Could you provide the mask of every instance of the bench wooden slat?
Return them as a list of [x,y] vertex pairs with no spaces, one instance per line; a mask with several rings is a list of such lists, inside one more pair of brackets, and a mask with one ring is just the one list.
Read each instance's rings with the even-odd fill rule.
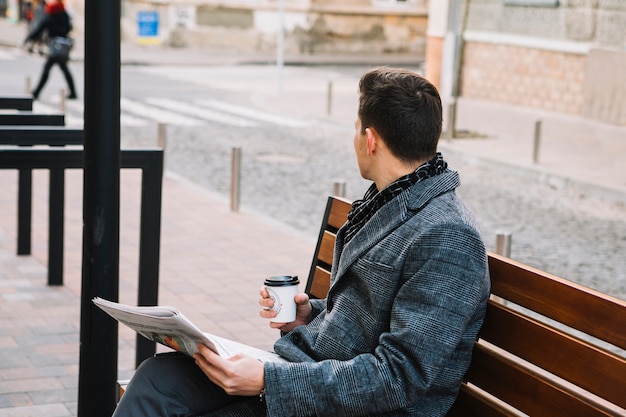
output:
[[123,380],[118,380],[116,383],[116,403],[118,403],[121,398],[124,394],[127,387],[130,381],[130,379],[127,379]]
[[347,200],[334,197],[333,199],[331,196],[331,206],[327,222],[331,227],[335,229],[339,229],[346,222],[348,214],[352,207],[351,203]]
[[305,292],[313,298],[325,298],[330,285],[330,273],[333,260],[335,239],[337,230],[346,222],[348,212],[351,208],[351,203],[347,200],[336,197],[329,197],[322,221],[317,243],[310,269]]
[[622,349],[626,348],[626,302],[555,276],[490,252],[489,257],[489,263],[492,280],[492,293],[573,328],[603,340]]
[[333,262],[334,250],[334,246],[336,239],[336,234],[328,231],[325,231],[323,235],[317,259],[322,262],[330,266]]
[[323,269],[320,267],[316,267],[313,279],[310,286],[307,290],[307,294],[313,298],[320,298],[318,299],[326,298],[329,289],[330,283],[330,271]]
[[519,417],[521,414],[502,405],[484,392],[479,390],[475,387],[471,387],[464,383],[461,387],[458,397],[453,407],[445,417]]
[[477,344],[474,350],[471,365],[467,375],[469,381],[526,414],[533,416],[603,417],[621,415],[600,407],[591,400],[585,397],[584,393],[567,391],[556,380],[554,384],[549,383],[543,374],[528,368],[521,362],[510,356],[497,351],[483,344]]
[[481,338],[550,372],[622,407],[626,408],[626,396],[621,385],[626,375],[626,360],[596,347],[556,329],[495,302],[490,300],[486,319],[480,334]]

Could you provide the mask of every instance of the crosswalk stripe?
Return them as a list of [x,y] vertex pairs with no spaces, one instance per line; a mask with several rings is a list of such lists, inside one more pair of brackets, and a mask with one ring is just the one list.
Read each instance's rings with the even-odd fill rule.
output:
[[[167,98],[153,97],[140,101],[121,97],[120,102],[121,111],[120,118],[121,126],[133,126],[140,127],[148,125],[152,121],[174,125],[201,126],[207,121],[220,123],[238,127],[252,127],[257,126],[259,121],[289,127],[306,127],[312,125],[312,122],[286,117],[265,112],[252,108],[210,99],[198,99],[190,103]],[[81,100],[65,100],[65,115],[66,125],[72,127],[83,127],[84,106]],[[46,102],[39,101],[35,102],[34,110],[43,113],[61,113],[60,108],[53,103],[60,101],[58,96]]]
[[15,55],[11,52],[0,49],[0,60],[11,61],[15,60],[16,59]]
[[[60,114],[61,112],[58,106],[52,106],[44,103],[40,101],[34,101],[33,111],[39,113]],[[82,113],[80,117],[77,117],[68,112],[65,112],[65,126],[70,127],[83,127],[83,120]]]
[[120,122],[122,126],[137,127],[141,127],[146,126],[150,123],[148,121],[142,118],[137,117],[123,113],[121,113],[120,116]]
[[202,124],[203,122],[197,119],[189,117],[173,112],[165,110],[152,106],[148,106],[140,102],[122,97],[120,101],[122,111],[132,113],[136,115],[157,121],[161,123],[176,125],[197,126]]
[[164,98],[147,98],[146,102],[153,105],[165,108],[170,110],[183,112],[190,115],[204,119],[204,120],[213,121],[229,125],[241,127],[252,127],[257,125],[255,122],[238,117],[215,111],[210,109],[189,104],[181,101]]
[[208,99],[199,99],[194,102],[200,105],[224,111],[242,116],[283,126],[292,127],[306,127],[312,125],[312,122],[305,121],[281,116],[261,111],[251,108],[232,104],[220,101]]
[[[148,120],[125,113],[120,113],[120,123],[122,126],[137,127],[141,127],[146,126],[149,124]],[[80,114],[84,114],[84,106],[81,100],[72,101],[68,100],[65,104],[66,108]]]

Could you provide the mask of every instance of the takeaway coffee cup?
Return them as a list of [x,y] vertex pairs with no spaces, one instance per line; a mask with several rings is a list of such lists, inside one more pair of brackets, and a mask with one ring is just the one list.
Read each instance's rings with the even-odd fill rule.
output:
[[268,291],[270,296],[274,301],[274,306],[270,309],[277,312],[277,316],[271,320],[274,322],[285,323],[294,321],[296,317],[296,309],[295,296],[298,292],[298,287],[299,281],[297,276],[285,275],[276,275],[265,279],[264,284]]

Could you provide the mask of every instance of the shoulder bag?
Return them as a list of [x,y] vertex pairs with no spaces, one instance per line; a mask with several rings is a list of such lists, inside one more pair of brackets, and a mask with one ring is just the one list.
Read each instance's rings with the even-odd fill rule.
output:
[[74,43],[73,39],[67,37],[63,37],[57,36],[50,39],[49,44],[49,52],[48,57],[61,60],[68,60],[70,51],[72,48]]

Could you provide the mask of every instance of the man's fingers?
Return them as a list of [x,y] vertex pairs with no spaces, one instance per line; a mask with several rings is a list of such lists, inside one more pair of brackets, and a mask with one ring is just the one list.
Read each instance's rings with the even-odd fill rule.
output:
[[295,300],[296,304],[302,305],[303,304],[307,304],[309,301],[309,296],[305,293],[299,293],[295,296]]

